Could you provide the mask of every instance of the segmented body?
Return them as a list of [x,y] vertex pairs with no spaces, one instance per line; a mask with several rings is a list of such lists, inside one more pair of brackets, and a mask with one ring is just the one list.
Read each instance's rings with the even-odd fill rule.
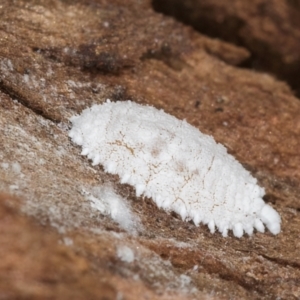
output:
[[151,106],[143,106],[130,101],[112,103],[108,101],[101,105],[95,105],[83,111],[81,115],[72,117],[71,121],[73,125],[69,135],[75,143],[82,146],[82,155],[86,155],[92,160],[94,165],[101,164],[107,173],[118,174],[122,182],[133,186],[136,190],[137,197],[143,195],[153,199],[159,208],[175,212],[181,216],[183,220],[193,220],[197,227],[200,223],[207,224],[211,232],[215,232],[215,226],[226,237],[228,230],[233,230],[234,236],[241,237],[245,232],[251,236],[254,228],[261,232],[265,232],[263,222],[274,235],[280,232],[280,217],[274,209],[263,201],[264,189],[257,184],[257,180],[231,155],[227,151],[223,145],[216,143],[213,137],[202,133],[193,126]]

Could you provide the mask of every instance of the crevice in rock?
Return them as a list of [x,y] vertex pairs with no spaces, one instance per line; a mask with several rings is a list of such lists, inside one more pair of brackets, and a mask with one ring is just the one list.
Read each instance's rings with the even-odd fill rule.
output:
[[35,114],[41,116],[46,119],[56,124],[59,123],[59,120],[54,119],[51,115],[44,111],[39,105],[35,105],[27,99],[22,95],[16,91],[11,87],[6,85],[3,81],[0,80],[0,90],[5,94],[9,96],[10,98],[15,99],[21,104],[25,107],[32,111]]
[[222,26],[211,20],[209,16],[212,11],[208,8],[202,12],[200,21],[196,16],[195,18],[195,8],[190,2],[187,6],[184,1],[176,0],[152,0],[152,6],[154,10],[165,15],[174,17],[177,20],[187,25],[192,26],[196,30],[203,34],[213,38],[219,38],[226,41],[236,44],[240,46],[242,44],[242,40],[237,36],[233,35],[232,32],[238,31],[244,24],[243,20],[233,16],[230,18],[228,18],[222,22]]
[[294,261],[290,261],[283,259],[281,259],[277,257],[271,257],[267,255],[263,254],[259,254],[263,257],[268,260],[277,264],[285,267],[287,266],[291,266],[291,267],[299,269],[300,267],[300,263]]
[[[245,20],[240,17],[234,10],[235,8],[224,13],[222,11],[222,5],[217,5],[210,1],[203,1],[157,0],[152,0],[152,6],[155,11],[172,17],[181,22],[192,27],[199,32],[207,36],[225,41],[247,49],[252,54],[249,58],[236,66],[242,68],[264,72],[271,74],[279,79],[287,82],[294,92],[297,97],[300,97],[300,86],[299,82],[300,72],[300,59],[294,59],[290,62],[287,62],[287,57],[283,52],[270,45],[268,41],[254,36],[244,36],[250,34],[244,29],[249,27]],[[261,23],[265,24],[270,17],[270,22],[269,26],[273,26],[273,21],[282,36],[284,32],[284,24],[281,24],[280,20],[272,19],[272,12],[268,11],[269,7],[257,7],[253,3],[253,9],[258,9],[256,18],[260,19]]]
[[213,276],[217,275],[223,280],[229,282],[233,282],[241,287],[246,290],[251,292],[255,292],[261,296],[265,296],[265,290],[259,283],[256,279],[249,277],[242,276],[237,272],[234,271],[229,268],[221,261],[217,258],[211,255],[205,256],[205,254],[201,253],[203,256],[199,256],[199,252],[192,251],[188,251],[183,258],[181,251],[175,247],[165,247],[161,244],[160,249],[150,243],[142,243],[148,248],[158,254],[162,259],[171,261],[173,267],[181,273],[184,271],[190,270],[195,263],[202,267],[202,271],[198,272],[209,274]]
[[145,53],[141,56],[140,60],[143,61],[151,59],[161,61],[166,65],[176,71],[180,71],[185,67],[187,67],[187,63],[179,57],[179,55],[175,53],[173,53],[172,48],[166,43],[164,44],[163,44],[159,50],[152,50],[150,49]]
[[95,42],[96,43],[84,44],[80,45],[76,48],[64,48],[64,49],[56,47],[43,49],[39,48],[33,48],[32,51],[42,54],[46,58],[52,60],[56,62],[61,62],[65,64],[70,66],[79,67],[82,71],[86,71],[90,73],[100,73],[105,74],[120,75],[123,71],[134,67],[134,62],[128,59],[123,59],[117,51],[102,51],[98,53],[97,44],[99,43]]

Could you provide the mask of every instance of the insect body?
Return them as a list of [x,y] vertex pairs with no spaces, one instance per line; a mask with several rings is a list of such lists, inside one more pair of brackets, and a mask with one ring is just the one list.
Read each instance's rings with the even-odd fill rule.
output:
[[73,126],[69,133],[74,143],[83,146],[82,155],[86,155],[93,161],[93,165],[102,164],[106,172],[119,175],[121,182],[135,187],[137,197],[143,195],[153,199],[157,206],[167,211],[173,211],[180,215],[183,220],[192,220],[197,226],[201,223],[207,224],[213,234],[216,227],[225,238],[229,230],[233,230],[233,234],[237,237],[242,237],[245,232],[251,236],[254,228],[258,231],[264,232],[264,223],[273,234],[278,234],[280,230],[280,216],[274,209],[263,201],[264,189],[257,184],[257,180],[231,155],[227,151],[223,145],[216,143],[213,137],[202,133],[197,129],[189,124],[153,107],[140,105],[130,101],[117,102],[113,103],[109,101],[100,105],[95,105],[83,111],[81,115],[71,117]]

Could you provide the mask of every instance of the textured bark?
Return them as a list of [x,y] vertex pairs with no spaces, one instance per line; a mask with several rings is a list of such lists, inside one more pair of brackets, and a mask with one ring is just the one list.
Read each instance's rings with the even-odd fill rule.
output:
[[[249,57],[247,50],[219,40],[214,40],[202,35],[172,19],[155,12],[147,1],[8,1],[2,1],[0,21],[0,168],[0,189],[5,193],[0,196],[0,298],[9,299],[136,299],[292,299],[300,297],[300,260],[299,256],[300,212],[299,194],[300,190],[300,103],[287,85],[268,75],[235,67]],[[277,236],[258,233],[238,239],[231,235],[225,239],[218,233],[212,235],[205,226],[197,227],[157,208],[150,199],[136,198],[134,190],[129,186],[120,184],[117,177],[105,173],[101,167],[92,167],[89,161],[80,155],[80,149],[74,146],[68,138],[69,117],[94,103],[101,103],[108,98],[114,101],[130,99],[139,103],[150,104],[192,124],[225,145],[232,154],[258,178],[260,185],[266,188],[266,199],[282,216],[282,232]],[[130,203],[132,210],[140,219],[142,226],[138,235],[132,235],[121,228],[111,219],[92,209],[82,191],[109,184]],[[123,244],[134,250],[134,262],[121,261],[116,252]]]

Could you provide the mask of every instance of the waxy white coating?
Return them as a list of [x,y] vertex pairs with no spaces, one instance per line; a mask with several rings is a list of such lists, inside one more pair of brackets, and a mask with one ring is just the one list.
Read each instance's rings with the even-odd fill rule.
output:
[[84,110],[81,115],[74,116],[70,119],[73,126],[69,133],[72,141],[83,148],[82,155],[86,155],[93,161],[93,165],[101,164],[108,173],[119,175],[121,182],[135,187],[137,197],[143,195],[153,199],[157,206],[167,211],[173,211],[180,215],[183,220],[192,220],[197,226],[201,223],[207,224],[211,232],[215,233],[215,226],[225,238],[229,230],[233,230],[233,234],[237,237],[242,237],[245,232],[251,236],[254,228],[260,232],[264,232],[264,223],[273,235],[280,233],[280,215],[270,206],[263,201],[264,189],[257,184],[257,180],[231,155],[227,151],[223,145],[216,143],[213,137],[202,133],[193,126],[151,106],[144,106],[130,101],[108,102],[99,105],[95,105]]

